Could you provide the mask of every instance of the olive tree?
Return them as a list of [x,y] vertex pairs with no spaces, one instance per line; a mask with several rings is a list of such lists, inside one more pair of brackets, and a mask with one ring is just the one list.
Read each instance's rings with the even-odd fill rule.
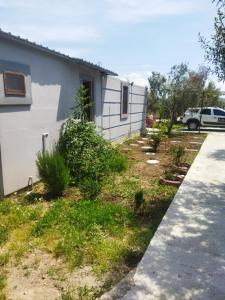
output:
[[213,71],[217,76],[220,80],[224,81],[225,79],[225,0],[214,0],[212,1],[216,4],[218,8],[214,23],[214,33],[209,41],[200,35],[200,41],[204,50],[205,50],[205,56],[209,63],[213,64]]
[[179,65],[175,65],[172,67],[167,80],[167,94],[164,101],[164,106],[165,110],[168,114],[169,117],[168,134],[170,134],[173,126],[179,113],[184,101],[184,93],[188,77],[188,67],[186,64],[182,63]]
[[148,103],[148,111],[154,113],[159,112],[160,117],[160,119],[162,114],[161,105],[162,99],[164,99],[166,92],[166,88],[165,90],[167,78],[163,75],[158,72],[154,72],[154,70],[151,75],[148,79],[149,84]]

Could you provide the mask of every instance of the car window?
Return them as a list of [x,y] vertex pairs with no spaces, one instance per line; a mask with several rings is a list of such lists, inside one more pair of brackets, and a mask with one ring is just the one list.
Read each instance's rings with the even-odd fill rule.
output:
[[211,115],[211,109],[202,109],[201,112],[202,115]]
[[225,111],[224,111],[217,109],[213,109],[214,115],[219,116],[225,116]]

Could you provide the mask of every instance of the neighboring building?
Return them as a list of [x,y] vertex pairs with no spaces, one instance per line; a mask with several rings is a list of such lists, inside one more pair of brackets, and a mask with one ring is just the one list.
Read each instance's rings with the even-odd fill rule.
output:
[[80,59],[70,57],[2,31],[0,29],[0,195],[6,195],[27,186],[30,177],[34,182],[38,180],[35,162],[37,153],[44,148],[49,149],[57,142],[61,126],[70,114],[74,96],[80,85],[84,84],[88,90],[93,103],[90,113],[90,120],[96,123],[98,132],[111,141],[118,140],[141,130],[145,124],[146,89],[120,80],[116,78],[117,74],[101,67]]

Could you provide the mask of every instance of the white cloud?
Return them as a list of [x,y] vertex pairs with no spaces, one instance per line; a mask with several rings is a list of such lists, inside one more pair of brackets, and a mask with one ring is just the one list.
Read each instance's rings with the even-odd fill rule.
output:
[[1,26],[2,30],[8,31],[16,35],[27,38],[32,41],[39,43],[52,42],[81,42],[93,40],[100,38],[100,33],[94,28],[87,26],[83,26],[72,24],[52,24],[52,26],[47,25],[43,24],[35,25],[27,23],[29,24],[18,25],[10,24],[4,24]]
[[0,8],[1,28],[6,31],[29,39],[39,43],[58,42],[62,43],[67,42],[73,43],[74,42],[88,42],[97,39],[102,35],[98,25],[98,18],[94,19],[97,11],[92,0],[86,0],[86,2],[80,0],[50,1],[38,0],[40,1],[32,0],[27,1],[23,0],[0,0]]
[[200,0],[196,1],[192,0],[140,0],[106,0],[108,3],[108,9],[107,13],[114,21],[127,22],[141,22],[152,17],[159,16],[174,15],[178,15],[187,14],[191,12],[195,12],[203,9],[208,5],[204,5],[206,1]]

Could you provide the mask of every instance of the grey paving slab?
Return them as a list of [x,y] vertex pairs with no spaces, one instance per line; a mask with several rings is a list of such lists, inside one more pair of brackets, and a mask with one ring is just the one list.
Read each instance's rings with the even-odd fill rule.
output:
[[168,300],[225,300],[225,133],[210,133],[204,143],[199,153],[168,210],[150,244],[143,258],[139,264],[133,278],[133,285],[129,291],[120,299],[127,300],[149,300],[153,299]]

